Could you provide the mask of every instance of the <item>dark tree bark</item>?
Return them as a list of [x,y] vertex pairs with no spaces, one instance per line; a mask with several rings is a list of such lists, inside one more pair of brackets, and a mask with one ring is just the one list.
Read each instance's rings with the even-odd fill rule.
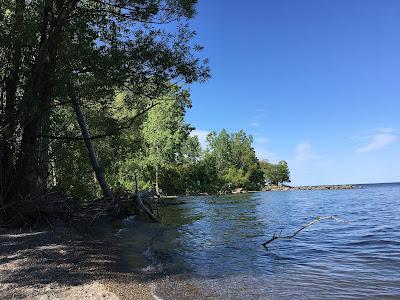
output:
[[0,152],[0,176],[1,180],[0,185],[0,193],[3,198],[7,198],[7,191],[14,178],[15,146],[15,135],[17,127],[17,112],[16,108],[17,104],[17,91],[20,79],[20,73],[22,58],[22,39],[25,4],[25,0],[16,0],[15,5],[15,19],[14,23],[15,33],[12,44],[12,49],[11,68],[5,82],[5,97],[4,122],[3,137]]
[[55,83],[55,72],[57,63],[59,47],[63,39],[63,29],[69,14],[72,10],[76,1],[51,0],[45,0],[39,51],[34,67],[21,103],[21,118],[22,136],[19,155],[16,165],[16,176],[14,194],[23,197],[33,194],[39,194],[45,192],[47,187],[47,178],[48,174],[47,161],[43,161],[43,157],[47,157],[40,151],[47,151],[46,142],[37,138],[43,131],[46,126],[48,114],[42,114],[51,104],[53,91]]

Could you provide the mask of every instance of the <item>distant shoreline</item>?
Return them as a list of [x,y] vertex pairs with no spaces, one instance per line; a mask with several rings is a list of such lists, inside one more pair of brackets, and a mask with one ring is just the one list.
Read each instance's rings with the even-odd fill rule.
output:
[[263,191],[267,192],[270,191],[279,191],[300,190],[344,190],[357,188],[356,185],[350,184],[342,184],[340,185],[323,185],[303,186],[288,186],[284,185],[280,186],[269,186],[265,187]]
[[368,183],[346,184],[319,185],[294,186],[290,186],[286,185],[278,186],[274,185],[265,187],[261,190],[246,190],[242,188],[238,188],[232,191],[229,191],[217,193],[209,193],[205,192],[201,193],[172,195],[161,196],[162,199],[172,199],[177,198],[183,196],[206,196],[227,195],[244,194],[266,192],[280,191],[301,190],[340,190],[359,189],[374,185],[387,185],[400,184],[400,182],[386,182],[382,183]]

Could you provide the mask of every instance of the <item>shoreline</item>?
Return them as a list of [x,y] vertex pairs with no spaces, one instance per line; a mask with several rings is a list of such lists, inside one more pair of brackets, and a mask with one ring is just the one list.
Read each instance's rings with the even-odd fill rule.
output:
[[72,228],[59,227],[42,231],[14,230],[0,230],[0,294],[2,299],[105,299],[141,299],[145,300],[156,299],[153,286],[152,280],[142,275],[130,271],[124,263],[119,242],[110,229],[89,229],[85,228],[85,232]]
[[279,191],[302,190],[345,190],[358,188],[362,188],[362,185],[346,184],[341,184],[337,185],[325,185],[303,186],[291,186],[285,185],[279,186],[273,185],[264,187],[263,190],[246,190],[242,188],[238,188],[232,191],[227,192],[223,193],[208,193],[206,192],[194,194],[170,195],[165,196],[161,196],[162,200],[176,199],[177,198],[187,196],[213,196],[230,195],[245,194],[267,192]]
[[339,185],[324,185],[304,186],[288,186],[284,185],[280,186],[267,186],[264,191],[266,192],[271,191],[279,191],[300,190],[345,190],[357,188],[352,184],[341,184]]
[[147,274],[132,270],[126,262],[123,253],[122,241],[115,234],[114,228],[109,220],[102,220],[100,227],[80,229],[62,226],[50,229],[36,230],[0,229],[0,299],[28,299],[41,300],[45,299],[72,300],[116,300],[120,299],[139,300],[152,300],[173,299],[177,300],[208,299],[204,292],[184,277],[178,274],[168,274],[161,272]]

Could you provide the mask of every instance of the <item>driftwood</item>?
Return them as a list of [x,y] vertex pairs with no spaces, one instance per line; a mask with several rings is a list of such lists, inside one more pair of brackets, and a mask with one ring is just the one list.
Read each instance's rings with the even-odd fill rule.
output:
[[275,240],[282,239],[291,239],[293,238],[302,231],[307,228],[321,221],[326,220],[335,220],[340,222],[349,223],[351,223],[347,221],[333,216],[327,216],[321,217],[319,216],[314,219],[314,220],[307,224],[303,226],[292,234],[291,235],[283,236],[282,237],[281,233],[278,234],[274,233],[271,239],[261,244],[266,248],[267,248],[266,244],[267,245],[273,241]]
[[137,203],[139,206],[153,222],[159,223],[159,221],[154,215],[150,209],[143,203],[141,193],[139,192],[135,194],[135,198]]
[[143,203],[142,196],[147,196],[147,198],[150,198],[152,195],[154,199],[154,197],[152,193],[149,194],[148,192],[139,192],[138,189],[138,184],[137,175],[138,174],[134,173],[135,181],[135,195],[134,195],[136,202],[139,206],[153,222],[159,223],[159,221],[154,215],[151,209],[151,207],[149,208]]
[[77,208],[77,203],[73,198],[62,195],[55,192],[51,192],[40,196],[33,196],[24,199],[22,198],[9,203],[0,205],[0,226],[5,227],[11,227],[15,226],[22,227],[31,227],[47,225],[52,226],[56,221],[61,221],[68,225],[70,224],[72,217]]

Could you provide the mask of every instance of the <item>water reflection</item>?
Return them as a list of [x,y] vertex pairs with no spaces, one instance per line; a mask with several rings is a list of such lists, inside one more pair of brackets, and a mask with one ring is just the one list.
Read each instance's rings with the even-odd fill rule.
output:
[[[256,299],[313,298],[365,298],[400,297],[400,185],[377,185],[361,189],[337,191],[295,191],[212,197],[187,197],[180,199],[185,204],[165,206],[162,210],[162,224],[148,224],[135,219],[120,235],[126,243],[126,257],[133,268],[165,274],[179,274],[212,298]],[[321,222],[301,233],[297,238],[288,241],[282,240],[271,243],[268,252],[260,245],[275,232],[291,233],[318,215],[336,215],[348,220],[351,224],[336,223],[332,221]]]

